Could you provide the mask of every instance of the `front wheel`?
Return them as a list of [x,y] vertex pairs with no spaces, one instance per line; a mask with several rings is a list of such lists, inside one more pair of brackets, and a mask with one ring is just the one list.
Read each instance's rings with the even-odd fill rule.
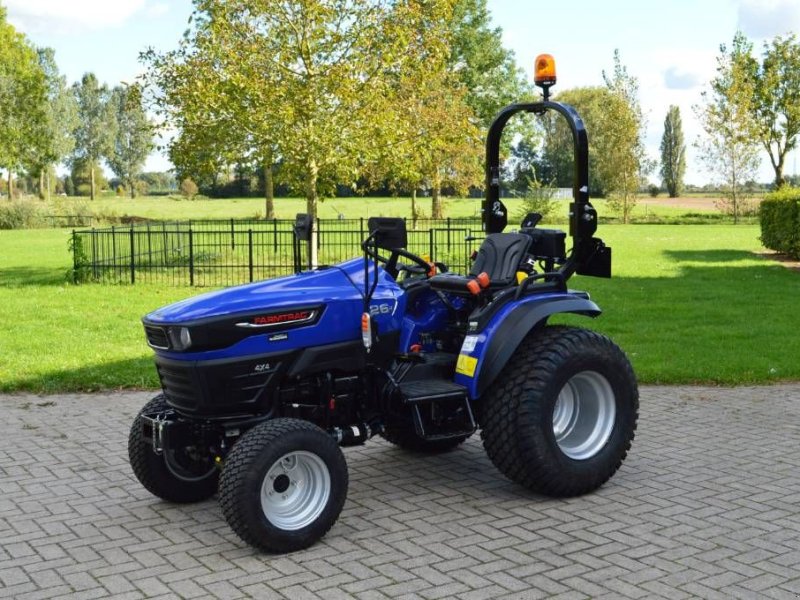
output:
[[272,552],[289,552],[309,547],[328,532],[340,514],[346,498],[348,483],[347,465],[340,448],[330,435],[312,423],[296,419],[280,418],[264,422],[248,431],[235,445],[226,459],[219,485],[220,503],[224,517],[237,535],[251,545]]
[[498,377],[494,388],[487,392],[482,415],[482,437],[487,454],[498,469],[511,479],[536,492],[559,497],[580,495],[597,489],[617,471],[625,457],[634,437],[638,415],[638,391],[636,379],[627,357],[611,340],[595,332],[571,327],[553,326],[542,329],[525,340]]
[[178,503],[188,503],[201,501],[211,497],[216,492],[219,473],[209,453],[196,445],[190,444],[185,446],[165,448],[159,455],[154,452],[152,442],[144,438],[144,416],[161,414],[169,409],[165,397],[161,394],[148,402],[141,410],[131,426],[128,442],[129,461],[134,474],[143,486],[153,494],[165,500]]

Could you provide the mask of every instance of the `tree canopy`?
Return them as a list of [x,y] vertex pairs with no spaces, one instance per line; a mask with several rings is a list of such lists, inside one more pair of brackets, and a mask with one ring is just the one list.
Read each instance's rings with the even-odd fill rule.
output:
[[743,34],[737,33],[729,50],[723,43],[717,61],[716,77],[710,82],[710,90],[703,92],[701,105],[694,107],[703,128],[703,136],[697,143],[701,158],[709,174],[724,187],[728,205],[736,223],[747,193],[745,183],[753,178],[760,162],[758,156],[758,141],[751,135],[755,128],[753,104],[755,100],[756,81],[753,77],[753,64],[749,57],[753,47]]
[[660,172],[664,186],[671,198],[679,197],[683,188],[683,178],[686,170],[685,147],[680,110],[678,106],[671,105],[665,118],[664,127],[660,148],[661,154],[661,167]]
[[45,111],[47,90],[45,76],[40,66],[37,52],[24,36],[15,30],[13,26],[6,22],[6,10],[0,5],[0,165],[8,171],[9,189],[9,198],[12,194],[12,173],[27,167],[32,167],[42,153],[40,146],[45,142],[41,133],[45,126],[47,116]]
[[100,84],[93,73],[87,73],[82,78],[81,82],[73,84],[73,91],[77,102],[79,122],[76,132],[75,146],[73,154],[73,160],[82,160],[87,164],[90,172],[90,196],[93,201],[96,195],[96,184],[97,170],[101,159],[110,155],[113,147],[116,130],[116,123],[110,102],[110,92],[105,84]]
[[116,87],[112,92],[110,100],[110,108],[116,123],[115,134],[107,160],[112,170],[129,188],[131,198],[135,198],[137,177],[141,173],[148,156],[153,148],[153,129],[142,104],[141,88],[137,85]]

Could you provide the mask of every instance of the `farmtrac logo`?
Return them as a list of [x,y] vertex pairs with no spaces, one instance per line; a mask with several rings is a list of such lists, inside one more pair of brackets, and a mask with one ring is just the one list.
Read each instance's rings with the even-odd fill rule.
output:
[[314,320],[317,314],[317,310],[296,310],[280,313],[276,313],[253,316],[248,321],[236,323],[236,327],[253,329],[268,328],[284,325],[293,325],[297,324],[308,323]]
[[312,317],[313,313],[312,311],[299,311],[295,312],[259,316],[257,316],[252,319],[252,323],[256,325],[271,325],[289,323],[308,320]]

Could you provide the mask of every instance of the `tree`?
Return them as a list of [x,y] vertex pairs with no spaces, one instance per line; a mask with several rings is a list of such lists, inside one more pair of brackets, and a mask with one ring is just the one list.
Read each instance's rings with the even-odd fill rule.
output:
[[[606,196],[613,188],[614,165],[613,156],[606,154],[607,149],[615,143],[613,124],[610,120],[609,107],[621,102],[607,87],[590,87],[569,89],[558,93],[557,100],[573,106],[579,113],[589,135],[589,155],[590,193],[594,196]],[[574,155],[572,134],[562,116],[547,112],[542,121],[545,131],[545,140],[542,159],[539,165],[537,177],[541,180],[557,187],[569,187],[573,186],[574,168]]]
[[736,223],[747,195],[746,182],[754,178],[759,165],[758,141],[751,136],[755,126],[752,107],[755,96],[754,89],[756,84],[753,76],[753,62],[747,59],[750,55],[752,46],[741,33],[736,33],[730,51],[724,44],[720,46],[720,54],[717,58],[717,75],[710,83],[710,91],[703,91],[701,104],[694,107],[704,134],[696,143],[702,160],[709,173],[724,186],[724,196],[725,202]]
[[[755,78],[753,107],[755,135],[769,156],[775,175],[775,185],[779,188],[786,184],[783,171],[787,154],[797,146],[797,139],[800,132],[800,46],[794,34],[784,37],[779,36],[764,45],[764,55],[762,63],[754,75],[752,66],[743,68],[738,72]],[[739,59],[749,62],[749,53]]]
[[660,149],[661,153],[661,174],[664,186],[667,190],[670,197],[675,198],[681,194],[683,189],[683,178],[686,170],[685,147],[679,106],[671,105],[665,118],[664,125],[664,132],[662,137]]
[[513,52],[503,47],[501,27],[491,27],[491,19],[486,0],[456,0],[451,20],[452,51],[449,58],[450,69],[457,77],[467,91],[465,99],[476,115],[483,130],[487,129],[501,108],[509,104],[522,101],[532,93],[523,71],[518,68]]
[[101,86],[93,73],[86,73],[80,83],[74,83],[73,90],[77,103],[79,124],[76,130],[75,148],[73,154],[73,160],[82,160],[87,163],[90,176],[90,198],[94,201],[96,194],[96,178],[100,160],[112,152],[116,129],[114,117],[109,100],[109,92],[106,85]]
[[[334,192],[336,184],[356,184],[360,170],[378,154],[390,126],[391,82],[396,72],[413,67],[405,55],[406,43],[413,37],[424,11],[446,0],[437,0],[424,6],[413,0],[392,3],[385,0],[231,0],[197,0],[193,27],[178,51],[164,55],[150,53],[144,57],[150,65],[151,79],[160,83],[164,92],[161,98],[162,112],[181,115],[197,135],[198,119],[183,109],[190,106],[202,115],[199,105],[205,103],[208,128],[227,121],[231,144],[241,157],[243,148],[250,150],[254,159],[280,158],[283,164],[282,175],[288,184],[304,193],[307,213],[316,217],[319,199]],[[168,75],[171,71],[185,72],[190,64],[194,77],[204,85],[173,87]]]
[[7,170],[8,180],[8,197],[13,198],[13,173],[33,164],[40,152],[37,146],[43,140],[39,134],[46,119],[45,111],[46,101],[46,85],[44,73],[40,67],[36,51],[26,38],[6,22],[6,10],[0,5],[0,165]]
[[95,169],[96,165],[86,158],[74,158],[70,164],[71,166],[70,179],[73,185],[74,196],[91,196],[93,187],[97,190],[106,189],[109,184],[105,177],[102,169]]
[[75,130],[78,124],[77,106],[74,96],[67,85],[66,78],[60,74],[56,63],[54,49],[41,47],[38,51],[38,60],[45,77],[47,87],[45,109],[45,118],[38,131],[38,154],[36,158],[36,170],[38,171],[40,196],[48,199],[51,190],[50,177],[53,166],[60,162],[72,152],[75,144]]
[[112,170],[130,190],[130,197],[135,198],[137,179],[149,154],[153,148],[153,128],[147,116],[142,104],[141,88],[137,85],[114,88],[110,99],[111,109],[115,118],[115,134],[112,150],[107,157],[108,163]]
[[447,3],[429,4],[423,11],[421,3],[406,2],[405,10],[418,12],[407,19],[420,21],[406,41],[405,57],[406,67],[396,72],[391,82],[391,103],[386,107],[392,126],[385,131],[385,142],[369,166],[374,179],[386,180],[393,189],[401,188],[411,190],[412,216],[415,223],[419,215],[416,203],[417,188],[428,187],[431,191],[431,218],[443,218],[444,210],[441,198],[442,187],[447,187],[463,192],[480,181],[481,138],[474,113],[466,99],[468,91],[449,67],[450,47],[451,6]]
[[601,175],[606,183],[611,206],[622,213],[623,223],[628,223],[633,209],[636,203],[641,176],[651,169],[652,165],[646,156],[644,140],[646,122],[638,100],[638,79],[629,74],[626,67],[621,63],[619,51],[614,50],[614,69],[612,74],[603,73],[604,80],[613,97],[603,111],[606,132],[602,143],[598,148],[600,155],[604,156]]

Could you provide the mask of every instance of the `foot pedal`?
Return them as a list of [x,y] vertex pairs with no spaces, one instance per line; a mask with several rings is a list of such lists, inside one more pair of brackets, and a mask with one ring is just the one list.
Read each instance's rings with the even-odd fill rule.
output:
[[420,380],[401,383],[399,387],[404,403],[411,407],[416,432],[421,438],[429,440],[446,439],[468,435],[476,431],[476,424],[465,387],[446,380]]

